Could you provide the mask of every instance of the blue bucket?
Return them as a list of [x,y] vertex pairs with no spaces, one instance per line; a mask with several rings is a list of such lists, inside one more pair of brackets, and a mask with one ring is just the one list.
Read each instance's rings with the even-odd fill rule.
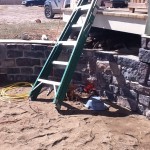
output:
[[108,108],[108,107],[105,103],[101,101],[99,96],[94,96],[90,98],[85,105],[85,107],[91,110],[107,110]]

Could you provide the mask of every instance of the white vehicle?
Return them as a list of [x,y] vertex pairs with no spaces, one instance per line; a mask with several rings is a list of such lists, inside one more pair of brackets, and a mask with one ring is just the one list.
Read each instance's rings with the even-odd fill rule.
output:
[[54,17],[55,14],[61,14],[62,13],[61,8],[65,8],[70,6],[70,0],[46,0],[44,5],[44,9],[45,17],[49,19]]

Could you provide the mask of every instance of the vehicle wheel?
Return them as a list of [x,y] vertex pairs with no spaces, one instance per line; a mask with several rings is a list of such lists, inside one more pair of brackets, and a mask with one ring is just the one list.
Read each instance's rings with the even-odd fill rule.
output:
[[54,17],[54,14],[53,14],[51,5],[47,6],[45,6],[45,17],[49,19]]

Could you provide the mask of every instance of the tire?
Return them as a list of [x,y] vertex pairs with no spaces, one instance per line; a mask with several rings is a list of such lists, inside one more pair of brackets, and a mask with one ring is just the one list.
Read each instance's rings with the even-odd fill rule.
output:
[[53,13],[51,5],[47,6],[45,6],[45,11],[44,9],[45,16],[46,18],[50,19],[54,17],[54,13]]

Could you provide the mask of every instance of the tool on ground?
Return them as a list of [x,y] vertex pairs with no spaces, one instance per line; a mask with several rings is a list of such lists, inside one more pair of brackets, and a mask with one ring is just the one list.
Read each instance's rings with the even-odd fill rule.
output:
[[[93,23],[99,5],[101,1],[102,0],[93,0],[90,2],[87,0],[80,0],[77,5],[77,6],[73,12],[61,35],[55,45],[40,73],[35,82],[32,88],[30,95],[30,99],[32,100],[36,100],[44,84],[47,84],[53,87],[55,95],[53,103],[54,102],[56,106],[56,108],[60,109],[62,103],[65,98],[68,87],[74,73],[77,64],[81,54],[87,37],[90,29]],[[61,67],[59,66],[64,66],[64,71],[62,76],[61,81],[54,80],[50,80],[49,77],[50,77],[50,73],[53,72],[54,67]],[[71,49],[71,53],[68,62],[62,61],[61,61],[59,57],[63,51],[63,50],[67,50],[65,49]],[[70,41],[70,37],[77,32],[78,34],[77,39],[74,41]],[[82,16],[85,16],[84,22],[82,24],[78,21],[82,20]]]

